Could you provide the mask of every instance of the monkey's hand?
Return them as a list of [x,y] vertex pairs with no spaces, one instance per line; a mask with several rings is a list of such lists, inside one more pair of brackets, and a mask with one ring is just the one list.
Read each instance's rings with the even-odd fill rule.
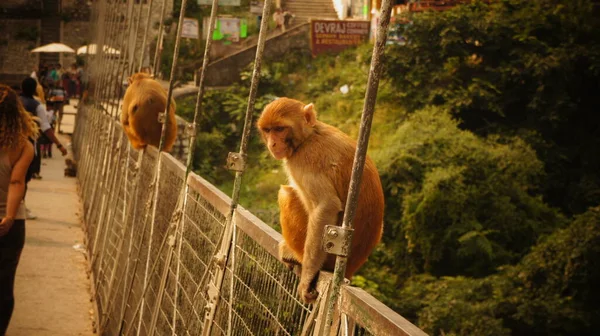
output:
[[[301,281],[298,286],[298,293],[303,302],[307,304],[314,303],[316,300],[319,294],[312,282],[305,282]],[[317,278],[315,275],[315,279]]]

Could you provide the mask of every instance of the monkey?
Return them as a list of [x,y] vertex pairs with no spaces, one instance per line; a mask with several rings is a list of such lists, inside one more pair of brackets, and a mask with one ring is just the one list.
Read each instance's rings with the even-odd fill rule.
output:
[[[158,114],[164,112],[166,108],[167,94],[160,84],[149,75],[141,72],[133,75],[128,79],[129,85],[124,96],[120,120],[126,134],[133,148],[138,149],[143,149],[149,144],[158,148],[161,136],[162,125],[158,120]],[[165,136],[164,151],[170,151],[172,146],[176,139],[177,133],[177,126],[175,116],[176,102],[172,98],[167,116],[168,122]]]
[[[316,285],[320,269],[333,270],[335,263],[335,256],[326,254],[322,246],[325,225],[341,225],[352,172],[352,168],[356,147],[356,142],[340,130],[317,119],[313,103],[306,105],[300,101],[288,98],[278,98],[265,107],[257,122],[257,127],[266,146],[272,157],[282,160],[290,185],[281,185],[278,195],[278,200],[283,239],[279,246],[279,259],[290,268],[301,265],[298,293],[305,303],[313,303],[318,296]],[[372,160],[367,156],[359,192],[354,225],[354,232],[345,275],[349,280],[366,261],[372,251],[381,239],[383,228],[384,198],[379,174]]]

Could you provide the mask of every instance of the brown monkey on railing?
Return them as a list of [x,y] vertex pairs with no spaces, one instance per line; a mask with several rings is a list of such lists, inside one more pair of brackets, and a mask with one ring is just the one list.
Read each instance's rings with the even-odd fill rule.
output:
[[[298,291],[304,302],[314,302],[317,297],[316,281],[320,269],[333,270],[335,256],[325,254],[322,245],[325,226],[341,224],[351,176],[352,166],[357,143],[338,129],[316,119],[316,113],[312,104],[306,105],[299,101],[287,98],[279,98],[266,106],[256,125],[271,154],[275,159],[283,160],[291,186],[281,186],[278,197],[283,239],[279,247],[280,259],[290,267],[296,264],[301,265],[301,273]],[[354,233],[345,276],[349,278],[360,268],[382,236],[384,201],[382,187],[377,169],[371,159],[367,157],[361,184],[354,223]]]
[[[158,120],[158,115],[166,110],[167,93],[157,81],[152,79],[150,75],[140,72],[128,78],[130,84],[124,96],[122,112],[120,119],[125,132],[134,149],[143,149],[149,144],[158,148],[160,140],[162,124]],[[165,136],[164,151],[170,151],[177,135],[177,126],[175,116],[176,102],[172,99],[167,115],[168,123]]]

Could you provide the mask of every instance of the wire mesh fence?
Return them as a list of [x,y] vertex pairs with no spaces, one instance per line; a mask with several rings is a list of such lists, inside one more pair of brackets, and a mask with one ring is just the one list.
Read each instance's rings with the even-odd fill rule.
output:
[[[277,259],[277,248],[282,236],[240,206],[233,215],[236,226],[233,245],[225,266],[225,278],[220,293],[220,300],[213,320],[206,323],[206,307],[211,303],[211,280],[214,276],[221,242],[223,238],[230,198],[196,174],[191,174],[184,183],[185,167],[170,156],[148,147],[144,152],[132,150],[116,119],[93,107],[82,107],[79,112],[73,144],[80,166],[78,178],[85,217],[86,240],[94,283],[94,293],[99,313],[98,326],[102,335],[202,335],[205,328],[210,325],[211,335],[284,335],[319,335],[323,321],[321,304],[305,305],[300,301],[296,291],[298,277]],[[341,335],[425,335],[421,331],[360,289],[343,287],[335,333]],[[152,216],[153,178],[159,161],[161,166],[157,180],[159,185],[155,217]],[[330,276],[321,275],[318,291],[325,293]],[[186,203],[182,203],[185,185]]]
[[[97,306],[99,335],[322,335],[324,328],[328,291],[331,286],[331,274],[321,273],[317,289],[321,295],[315,305],[304,305],[297,294],[298,276],[277,259],[281,235],[258,219],[212,185],[193,173],[186,176],[186,167],[169,155],[150,147],[142,151],[132,149],[117,119],[124,79],[143,63],[144,49],[139,58],[135,55],[140,40],[141,22],[152,22],[140,18],[145,2],[130,0],[101,0],[94,2],[92,20],[96,28],[93,39],[98,45],[111,44],[122,49],[118,56],[101,53],[93,59],[89,68],[95,87],[92,95],[95,103],[79,107],[73,139],[73,148],[78,164],[79,191],[82,199],[85,234],[93,283],[93,294]],[[331,335],[426,335],[413,325],[362,290],[343,285],[339,298]],[[170,0],[162,0],[158,7],[163,14]],[[184,129],[196,129],[192,124]],[[159,32],[163,24],[162,18],[159,23]]]

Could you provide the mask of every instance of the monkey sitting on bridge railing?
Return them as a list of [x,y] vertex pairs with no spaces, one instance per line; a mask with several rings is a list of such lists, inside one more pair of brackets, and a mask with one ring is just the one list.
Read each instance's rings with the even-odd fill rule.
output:
[[[157,81],[153,79],[148,74],[140,72],[128,78],[130,84],[126,91],[123,102],[122,112],[120,120],[126,134],[132,146],[136,149],[143,149],[149,144],[158,148],[161,136],[162,125],[158,120],[158,115],[166,110],[167,93]],[[167,125],[163,150],[169,152],[175,140],[177,135],[177,126],[175,116],[175,102],[172,98],[167,115]]]
[[[351,178],[353,162],[356,149],[356,142],[338,129],[318,120],[313,104],[306,105],[297,100],[286,98],[279,98],[266,106],[256,125],[270,153],[275,159],[283,160],[290,184],[281,186],[278,197],[283,240],[279,247],[280,259],[292,269],[296,265],[301,265],[301,271],[298,292],[304,303],[312,303],[317,299],[316,283],[320,269],[333,270],[336,256],[327,254],[323,249],[323,236],[326,225],[337,225],[341,224]],[[345,277],[350,279],[365,262],[381,238],[383,227],[384,197],[378,172],[372,160],[367,156],[362,178],[354,222],[354,233],[347,262]]]

